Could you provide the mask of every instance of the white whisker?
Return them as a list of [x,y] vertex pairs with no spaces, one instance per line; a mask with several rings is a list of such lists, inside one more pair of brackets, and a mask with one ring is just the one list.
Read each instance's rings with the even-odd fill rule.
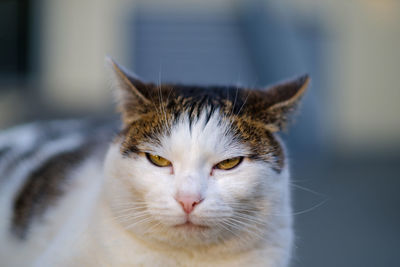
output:
[[244,101],[237,114],[238,115],[239,115],[242,109],[246,103],[250,94],[250,91],[249,91]]

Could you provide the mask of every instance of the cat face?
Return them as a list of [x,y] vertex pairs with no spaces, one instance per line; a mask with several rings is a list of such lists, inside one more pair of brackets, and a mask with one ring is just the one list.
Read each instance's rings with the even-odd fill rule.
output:
[[112,62],[116,74],[120,96],[120,107],[124,123],[124,129],[109,150],[106,161],[107,190],[110,209],[116,222],[140,237],[180,247],[208,245],[232,242],[244,244],[248,242],[255,243],[273,235],[273,225],[291,221],[282,220],[289,215],[288,178],[282,148],[273,133],[283,126],[288,112],[294,107],[308,80],[304,78],[268,91],[253,91],[232,87],[220,87],[206,88],[170,85],[157,86],[143,83],[125,72]]

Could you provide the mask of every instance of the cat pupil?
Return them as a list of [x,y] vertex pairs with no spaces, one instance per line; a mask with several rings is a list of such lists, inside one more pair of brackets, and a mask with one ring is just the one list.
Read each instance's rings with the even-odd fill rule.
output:
[[227,159],[223,161],[222,161],[215,166],[217,168],[223,170],[230,170],[236,167],[242,162],[243,158],[244,157],[236,157],[234,158]]

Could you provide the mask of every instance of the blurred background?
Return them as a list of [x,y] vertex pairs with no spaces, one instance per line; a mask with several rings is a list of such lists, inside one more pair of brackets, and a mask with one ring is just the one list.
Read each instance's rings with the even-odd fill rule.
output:
[[148,0],[144,1],[112,0],[0,0],[0,129],[27,121],[57,118],[97,116],[114,113],[109,78],[104,62],[105,55],[109,55],[148,81],[205,84],[231,84],[255,87],[260,87],[308,72],[312,78],[312,84],[304,99],[301,112],[288,133],[283,133],[289,151],[293,176],[294,208],[296,227],[296,245],[292,267],[383,266],[399,266],[400,230],[400,82],[400,1],[396,0],[245,0]]

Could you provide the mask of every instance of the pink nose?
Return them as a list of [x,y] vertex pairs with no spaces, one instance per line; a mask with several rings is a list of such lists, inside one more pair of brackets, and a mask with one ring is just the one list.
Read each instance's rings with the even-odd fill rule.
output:
[[179,194],[179,192],[176,198],[175,198],[177,202],[181,205],[184,211],[188,214],[192,212],[197,204],[199,204],[202,200],[200,195],[198,194],[188,194],[190,195],[183,194]]

